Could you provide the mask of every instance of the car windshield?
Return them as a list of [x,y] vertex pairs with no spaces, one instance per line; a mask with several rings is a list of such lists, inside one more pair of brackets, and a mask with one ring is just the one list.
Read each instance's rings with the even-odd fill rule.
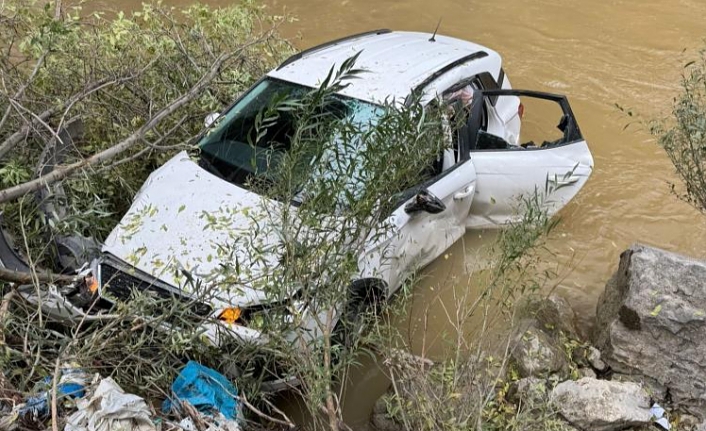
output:
[[[266,78],[259,83],[227,112],[214,128],[200,141],[202,167],[230,182],[242,187],[249,187],[255,179],[271,179],[267,171],[274,172],[282,155],[290,150],[292,137],[295,131],[295,118],[286,110],[280,111],[276,122],[265,129],[256,130],[257,117],[275,100],[292,99],[300,99],[313,89],[312,88],[270,78]],[[332,114],[336,118],[351,122],[363,128],[370,127],[383,112],[383,108],[371,103],[334,94],[332,103],[325,104],[326,114]],[[335,175],[336,169],[332,172],[322,172],[320,168],[313,171],[318,175]],[[352,160],[356,155],[350,155]]]

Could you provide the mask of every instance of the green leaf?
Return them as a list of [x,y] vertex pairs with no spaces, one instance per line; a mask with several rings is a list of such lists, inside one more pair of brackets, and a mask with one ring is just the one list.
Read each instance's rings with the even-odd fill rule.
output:
[[650,314],[654,317],[658,315],[660,312],[662,308],[661,304],[658,304],[652,311]]

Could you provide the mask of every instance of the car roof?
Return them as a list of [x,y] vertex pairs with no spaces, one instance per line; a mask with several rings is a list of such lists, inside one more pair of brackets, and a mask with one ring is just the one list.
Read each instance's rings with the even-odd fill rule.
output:
[[501,63],[500,54],[481,45],[447,36],[437,35],[431,40],[432,35],[428,33],[377,30],[333,41],[304,51],[295,55],[270,72],[268,76],[311,87],[318,87],[328,74],[332,67],[339,67],[347,59],[360,52],[355,68],[367,70],[339,93],[359,99],[379,103],[391,98],[397,101],[405,99],[416,87],[423,86],[425,92],[432,91],[439,85],[443,75],[459,68],[468,69],[466,75],[489,71],[497,78]]

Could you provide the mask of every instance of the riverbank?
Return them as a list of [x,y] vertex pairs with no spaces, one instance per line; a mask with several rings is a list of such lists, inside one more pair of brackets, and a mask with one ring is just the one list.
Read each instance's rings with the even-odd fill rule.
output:
[[[513,328],[508,361],[502,365],[483,417],[502,429],[607,431],[656,429],[691,431],[706,429],[706,369],[702,364],[706,363],[706,319],[703,308],[706,299],[702,284],[706,278],[706,262],[641,245],[634,245],[622,253],[619,267],[607,284],[598,305],[592,333],[588,339],[577,329],[575,312],[564,299],[554,294],[526,305],[522,317]],[[406,415],[406,405],[419,403],[418,398],[432,395],[428,379],[443,365],[425,361],[418,369],[423,372],[415,376],[408,375],[379,401],[371,418],[372,429],[383,431],[410,429],[410,424],[425,418]],[[481,378],[466,382],[465,391],[477,393]],[[447,400],[453,413],[461,410],[455,403],[460,394]],[[478,358],[470,357],[470,361],[477,365]],[[485,372],[495,372],[491,366]]]

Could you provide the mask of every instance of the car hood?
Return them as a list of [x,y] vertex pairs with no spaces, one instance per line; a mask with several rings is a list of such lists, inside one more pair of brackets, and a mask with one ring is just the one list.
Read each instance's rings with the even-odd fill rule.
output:
[[[252,244],[252,235],[246,235],[257,218],[266,224],[273,212],[262,218],[266,208],[278,208],[281,204],[227,182],[199,167],[185,152],[181,152],[151,174],[136,196],[130,209],[105,241],[103,251],[168,284],[182,289],[189,293],[183,270],[206,283],[219,283],[218,293],[213,305],[247,305],[262,302],[266,294],[243,283],[236,286],[224,284],[224,268],[233,268],[237,265],[239,270],[247,271],[248,277],[255,277],[268,266],[277,264],[278,258],[275,253],[258,253],[254,260],[252,248],[271,249],[280,242],[274,233],[256,235],[258,244]],[[258,231],[268,232],[259,225]]]

